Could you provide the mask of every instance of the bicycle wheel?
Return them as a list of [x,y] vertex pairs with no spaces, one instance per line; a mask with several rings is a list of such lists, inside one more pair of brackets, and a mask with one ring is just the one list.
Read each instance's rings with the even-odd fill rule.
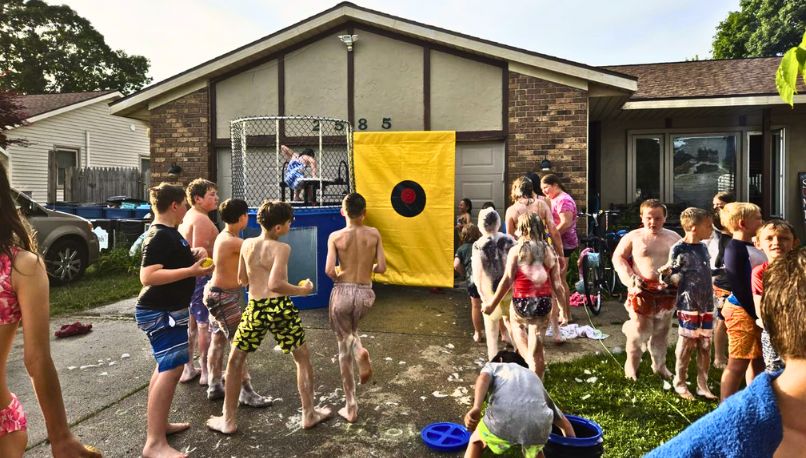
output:
[[583,277],[583,282],[585,293],[585,303],[594,315],[598,315],[601,311],[602,296],[599,261],[598,253],[589,253],[583,260],[583,267],[582,271]]

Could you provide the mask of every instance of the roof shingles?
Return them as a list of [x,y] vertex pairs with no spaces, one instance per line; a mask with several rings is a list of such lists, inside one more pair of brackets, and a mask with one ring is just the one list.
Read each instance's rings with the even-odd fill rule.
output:
[[[781,58],[778,57],[731,60],[714,60],[610,66],[602,67],[609,70],[638,77],[638,91],[631,96],[630,100],[674,99],[683,98],[744,96],[755,95],[776,95],[775,74]],[[798,93],[806,92],[806,88],[801,81],[798,86]]]
[[23,108],[23,112],[26,119],[55,110],[82,102],[114,92],[112,89],[105,91],[99,91],[66,93],[44,94],[21,95],[17,97],[18,102]]

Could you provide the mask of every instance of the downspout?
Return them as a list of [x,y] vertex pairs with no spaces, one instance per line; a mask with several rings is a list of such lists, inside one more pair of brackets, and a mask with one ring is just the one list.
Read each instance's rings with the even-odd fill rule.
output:
[[85,167],[90,167],[90,161],[91,157],[90,152],[90,132],[87,130],[85,130]]

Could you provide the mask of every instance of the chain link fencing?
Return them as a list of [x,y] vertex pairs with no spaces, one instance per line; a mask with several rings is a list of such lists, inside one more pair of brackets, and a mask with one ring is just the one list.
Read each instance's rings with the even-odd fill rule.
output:
[[295,206],[325,206],[340,205],[343,197],[354,190],[352,127],[347,121],[331,118],[304,116],[261,116],[240,118],[230,122],[232,149],[231,161],[232,171],[232,197],[243,199],[252,207],[259,206],[263,200],[278,200],[288,202]]

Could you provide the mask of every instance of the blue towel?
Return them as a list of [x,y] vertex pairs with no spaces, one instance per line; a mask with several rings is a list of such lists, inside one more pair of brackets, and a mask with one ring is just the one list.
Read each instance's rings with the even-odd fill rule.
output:
[[778,409],[771,383],[780,373],[772,375],[765,372],[756,378],[750,386],[730,397],[715,410],[696,421],[678,435],[645,456],[649,458],[698,458],[741,458],[748,457],[759,458],[772,457],[781,442],[783,433],[780,413]]

